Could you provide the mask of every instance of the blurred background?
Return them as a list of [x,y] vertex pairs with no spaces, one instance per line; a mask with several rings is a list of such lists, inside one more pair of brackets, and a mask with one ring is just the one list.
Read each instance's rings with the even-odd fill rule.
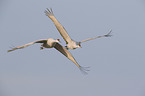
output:
[[[145,96],[145,34],[145,0],[0,0],[0,42],[1,46],[0,51],[0,96],[69,96],[131,96]],[[82,47],[75,50],[69,50],[81,66],[90,66],[90,70],[87,75],[83,75],[77,67],[69,60],[61,54],[55,49],[48,49],[40,50],[40,44],[33,45],[21,50],[17,50],[9,53],[6,52],[12,47],[16,47],[36,40],[49,38],[60,39],[63,45],[66,45],[63,39],[55,27],[53,23],[44,13],[46,8],[52,8],[55,16],[65,28],[69,34],[74,40],[79,41],[89,38],[106,34],[112,29],[112,37],[105,38],[101,38],[83,43],[82,42]]]

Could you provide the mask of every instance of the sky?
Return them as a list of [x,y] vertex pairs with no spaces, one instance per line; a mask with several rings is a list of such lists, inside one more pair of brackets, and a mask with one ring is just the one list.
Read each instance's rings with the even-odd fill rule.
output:
[[[69,96],[138,96],[145,96],[145,37],[145,0],[0,0],[0,42],[1,46],[0,51],[0,96]],[[112,29],[112,37],[102,38],[82,43],[82,48],[78,48],[74,50],[69,50],[81,66],[89,66],[90,70],[87,75],[82,74],[78,68],[69,60],[61,54],[54,49],[48,49],[40,50],[40,44],[36,44],[28,47],[24,49],[16,50],[12,52],[8,53],[7,51],[13,47],[19,46],[36,40],[43,39],[52,38],[61,40],[63,46],[65,46],[65,42],[55,27],[53,23],[44,13],[46,8],[52,8],[55,16],[59,21],[65,28],[73,40],[80,41],[89,38],[106,34]]]

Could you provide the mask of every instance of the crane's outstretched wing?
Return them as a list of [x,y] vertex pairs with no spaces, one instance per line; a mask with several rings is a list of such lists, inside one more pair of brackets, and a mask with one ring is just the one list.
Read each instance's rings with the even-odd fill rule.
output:
[[113,35],[110,35],[112,31],[111,29],[110,32],[106,35],[98,36],[96,37],[83,40],[79,43],[81,43],[91,40],[103,37],[111,37]]
[[47,7],[47,11],[46,9],[45,12],[46,16],[47,16],[52,20],[56,27],[59,32],[65,41],[67,45],[68,43],[68,42],[72,41],[70,37],[63,26],[59,23],[59,22],[55,17],[51,8],[50,7],[50,11]]
[[24,45],[20,46],[17,47],[7,51],[9,52],[13,51],[17,49],[21,49],[29,46],[36,43],[43,43],[47,42],[47,39],[40,39],[42,40],[38,40]]
[[62,46],[58,43],[56,43],[54,47],[56,49],[60,52],[70,60],[74,63],[75,63],[78,68],[84,73],[87,74],[87,72],[85,72],[90,70],[85,69],[88,67],[83,67],[78,64],[75,59],[67,49]]

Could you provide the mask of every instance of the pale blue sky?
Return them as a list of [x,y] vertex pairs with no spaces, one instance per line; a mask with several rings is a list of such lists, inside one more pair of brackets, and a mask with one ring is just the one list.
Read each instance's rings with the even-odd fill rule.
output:
[[[0,96],[145,96],[145,34],[145,0],[70,0],[1,0],[0,3],[0,42],[1,46],[0,51]],[[57,39],[58,37],[62,41],[62,45],[66,45],[63,39],[58,32],[53,23],[46,15],[45,17],[44,10],[47,8],[52,8],[55,16],[61,23],[74,40],[80,41],[84,39],[96,36],[103,35],[109,32],[111,28],[114,35],[110,38],[102,38],[90,41],[82,44],[83,48],[79,48],[75,50],[70,50],[70,51],[80,65],[85,66],[91,66],[90,70],[87,75],[83,75],[75,65],[69,60],[61,54],[54,49],[50,49],[40,50],[40,44],[33,45],[22,50],[17,50],[11,53],[7,53],[11,46],[18,46],[40,39],[53,38]]]

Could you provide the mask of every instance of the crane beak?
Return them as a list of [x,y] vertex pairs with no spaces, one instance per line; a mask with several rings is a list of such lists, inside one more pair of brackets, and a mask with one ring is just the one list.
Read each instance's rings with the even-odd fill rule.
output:
[[82,48],[80,44],[78,45],[80,49],[81,48]]

